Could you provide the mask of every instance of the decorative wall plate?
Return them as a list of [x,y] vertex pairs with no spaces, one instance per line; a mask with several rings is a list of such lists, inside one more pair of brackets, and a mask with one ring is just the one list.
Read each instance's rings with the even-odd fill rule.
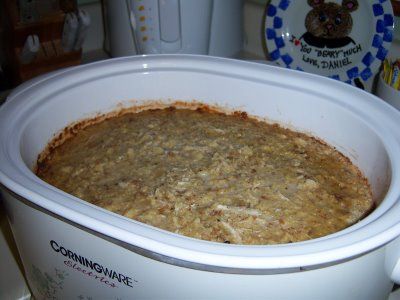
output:
[[293,0],[271,0],[267,7],[265,27],[265,37],[270,59],[280,65],[295,69],[330,77],[339,80],[356,85],[358,79],[366,81],[376,73],[387,54],[393,38],[393,29],[394,23],[393,12],[390,0],[309,0],[305,1]]

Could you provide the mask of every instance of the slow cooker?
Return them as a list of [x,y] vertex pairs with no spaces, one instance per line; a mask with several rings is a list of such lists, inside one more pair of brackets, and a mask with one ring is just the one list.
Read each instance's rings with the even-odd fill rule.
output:
[[[400,147],[399,112],[371,94],[334,80],[302,72],[249,62],[192,55],[164,55],[119,58],[68,69],[25,84],[14,92],[0,110],[0,179],[5,206],[32,293],[38,299],[311,299],[387,299],[395,281],[400,283]],[[53,187],[39,179],[33,172],[37,157],[54,135],[73,122],[122,108],[150,104],[167,105],[176,101],[199,102],[231,110],[238,110],[320,138],[337,149],[352,160],[369,180],[377,208],[364,219],[342,231],[320,238],[292,244],[251,246],[216,243],[188,238],[128,219],[90,204]]]

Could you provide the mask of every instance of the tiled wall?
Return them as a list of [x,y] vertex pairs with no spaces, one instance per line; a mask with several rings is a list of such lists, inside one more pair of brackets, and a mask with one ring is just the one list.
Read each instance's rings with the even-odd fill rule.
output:
[[246,1],[244,8],[244,24],[245,38],[244,51],[261,59],[265,59],[265,46],[263,41],[264,13],[265,9],[265,5],[263,4],[264,0],[258,1]]

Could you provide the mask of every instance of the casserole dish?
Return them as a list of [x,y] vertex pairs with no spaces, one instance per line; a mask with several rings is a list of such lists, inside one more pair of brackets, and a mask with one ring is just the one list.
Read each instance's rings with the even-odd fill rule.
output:
[[[143,56],[115,59],[69,69],[46,78],[39,79],[13,93],[0,111],[0,178],[6,210],[32,292],[38,298],[61,298],[91,297],[95,299],[213,299],[258,298],[269,299],[385,299],[391,291],[394,282],[400,281],[400,240],[400,184],[400,133],[398,129],[399,112],[372,95],[345,84],[315,75],[254,63],[218,58],[198,56],[169,55],[165,56]],[[188,238],[158,229],[114,214],[65,193],[41,181],[32,171],[38,155],[54,135],[72,122],[124,107],[139,106],[154,101],[160,105],[178,101],[196,101],[229,109],[239,110],[318,137],[335,147],[354,162],[369,180],[377,207],[369,216],[352,226],[334,234],[305,242],[270,246],[249,246],[221,244]]]

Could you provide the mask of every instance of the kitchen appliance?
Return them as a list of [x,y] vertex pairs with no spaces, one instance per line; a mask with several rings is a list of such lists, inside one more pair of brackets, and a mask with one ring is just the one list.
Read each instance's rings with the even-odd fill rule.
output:
[[153,0],[149,1],[131,0],[119,0],[115,1],[106,1],[105,6],[111,57],[139,54],[180,53],[197,54],[207,54],[216,56],[233,57],[238,56],[243,46],[243,0]]
[[[398,128],[399,112],[375,96],[340,82],[311,74],[260,64],[206,56],[176,55],[156,55],[114,59],[65,70],[23,85],[12,94],[0,110],[0,177],[6,210],[32,292],[36,298],[72,299],[79,297],[98,299],[314,299],[386,299],[390,293],[394,282],[400,283],[400,184],[400,134]],[[118,108],[155,102],[168,104],[176,100],[189,101],[193,99],[232,110],[240,110],[320,137],[352,160],[369,180],[378,207],[369,216],[345,230],[321,238],[298,243],[269,246],[245,246],[208,242],[185,237],[128,219],[95,206],[63,192],[42,181],[31,171],[39,154],[53,135],[72,122]]]

